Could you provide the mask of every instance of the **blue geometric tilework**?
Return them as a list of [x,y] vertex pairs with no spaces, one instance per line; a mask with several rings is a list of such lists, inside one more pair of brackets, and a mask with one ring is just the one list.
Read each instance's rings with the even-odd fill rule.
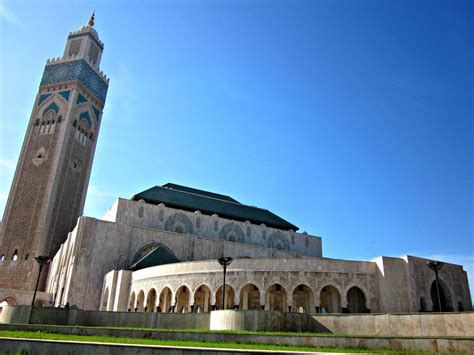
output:
[[43,117],[45,116],[47,112],[51,110],[55,111],[56,115],[58,113],[59,109],[59,107],[53,102],[45,108],[43,112]]
[[91,128],[91,124],[90,117],[88,112],[84,112],[80,114],[79,120],[81,123],[84,119],[85,120],[88,122],[88,128]]
[[46,65],[40,85],[45,85],[78,80],[97,98],[104,104],[106,96],[107,95],[108,85],[90,66],[85,60],[80,59],[78,60],[55,64]]
[[39,106],[49,97],[53,94],[49,93],[47,94],[45,94],[41,95],[39,100],[38,105]]
[[79,93],[76,104],[81,104],[79,103],[87,102],[87,100],[83,95]]
[[70,92],[70,90],[66,91],[62,91],[58,93],[67,101],[69,100]]
[[99,122],[100,111],[94,106],[92,106],[96,119],[97,122]]

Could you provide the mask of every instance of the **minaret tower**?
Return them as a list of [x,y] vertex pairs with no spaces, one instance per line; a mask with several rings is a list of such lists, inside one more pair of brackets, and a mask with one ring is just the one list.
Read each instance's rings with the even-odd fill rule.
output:
[[32,290],[35,286],[38,267],[34,257],[41,255],[53,256],[77,222],[78,217],[82,214],[108,87],[109,79],[100,71],[99,67],[104,46],[94,28],[94,13],[87,25],[69,34],[63,56],[47,61],[33,108],[4,214],[0,235],[0,289]]

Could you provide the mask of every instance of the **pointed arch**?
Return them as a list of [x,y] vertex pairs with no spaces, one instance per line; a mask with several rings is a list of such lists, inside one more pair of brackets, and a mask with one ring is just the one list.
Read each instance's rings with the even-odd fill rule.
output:
[[166,285],[160,290],[158,301],[158,312],[166,313],[171,312],[172,308],[172,295],[173,295],[171,287],[172,286]]
[[311,313],[314,309],[314,289],[306,283],[301,283],[295,287],[292,292],[293,306],[292,304],[293,311],[300,313]]
[[181,284],[177,289],[175,293],[175,312],[178,313],[188,313],[190,310],[191,295],[191,291],[192,289],[186,284]]
[[145,312],[155,312],[157,300],[157,293],[155,289],[155,288],[152,287],[147,293],[146,302]]
[[348,304],[347,306],[349,313],[367,313],[368,309],[367,304],[367,297],[361,288],[357,286],[353,286],[348,290],[347,295],[347,300]]
[[290,248],[290,244],[286,236],[282,233],[278,231],[271,234],[268,238],[268,247],[270,248],[274,248],[280,250],[289,250]]
[[57,115],[58,115],[59,111],[59,106],[53,101],[42,111],[42,115],[40,116],[45,117],[50,111],[54,111],[54,114]]
[[17,304],[17,300],[12,296],[6,296],[8,297],[4,297],[0,303],[0,307],[3,307],[5,305],[15,305]]
[[136,312],[143,312],[145,308],[145,294],[144,290],[140,290],[137,296],[135,311],[136,309]]
[[245,242],[245,237],[244,233],[240,227],[236,224],[232,222],[225,224],[221,229],[219,233],[219,238],[225,240],[232,242],[243,243]]
[[332,284],[328,283],[321,287],[319,293],[320,304],[319,309],[321,313],[339,313],[342,311],[341,302],[341,292],[339,288]]
[[165,230],[167,231],[176,232],[176,228],[182,228],[182,234],[193,234],[193,223],[189,217],[188,216],[181,212],[177,212],[168,217],[167,221],[165,223]]
[[[441,278],[439,278],[439,302],[438,299],[438,294],[436,286],[436,278],[431,282],[430,291],[431,298],[432,304],[432,310],[436,312],[449,312],[454,311],[453,300],[452,294],[449,285]],[[441,311],[439,307],[441,303]]]
[[287,301],[288,295],[287,290],[282,284],[278,282],[274,282],[271,286],[268,287],[265,293],[265,310],[274,310],[286,312],[287,310]]
[[365,298],[365,307],[368,309],[370,309],[370,292],[362,285],[361,284],[354,281],[348,284],[345,289],[344,294],[345,295],[347,296],[350,289],[354,287],[356,287],[361,290]]
[[240,296],[240,310],[260,310],[262,305],[261,304],[261,295],[262,291],[254,282],[249,282],[243,286],[238,289],[238,293]]
[[193,311],[196,313],[200,313],[204,312],[206,313],[211,311],[211,303],[212,289],[210,285],[206,283],[200,283],[193,291],[192,297]]
[[[180,261],[176,256],[172,250],[163,244],[156,242],[145,244],[145,245],[136,251],[133,257],[131,262],[128,267],[134,269],[153,266],[175,262]],[[151,259],[150,261],[148,258],[149,256]]]
[[[92,122],[90,118],[90,115],[88,111],[84,111],[79,114],[79,122],[82,127],[86,129],[91,129],[92,127]],[[84,126],[87,125],[87,127]]]
[[[225,287],[225,294],[224,309],[233,309],[234,307],[234,302],[235,294],[234,289],[230,284],[226,282]],[[223,284],[221,284],[217,289],[215,293],[216,304],[215,305],[218,311],[223,309],[223,303],[224,291]]]

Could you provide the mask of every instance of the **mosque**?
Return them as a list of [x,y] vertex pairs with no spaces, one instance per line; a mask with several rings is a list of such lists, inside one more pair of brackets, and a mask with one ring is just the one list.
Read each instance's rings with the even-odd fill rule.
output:
[[[266,209],[245,205],[230,196],[169,183],[138,192],[130,199],[119,198],[101,219],[82,216],[85,198],[109,83],[108,79],[99,67],[104,45],[100,40],[92,16],[87,25],[69,34],[63,57],[47,61],[29,123],[0,230],[0,301],[12,304],[31,304],[35,289],[37,305],[118,312],[145,312],[200,313],[219,309],[258,310],[277,310],[285,312],[324,313],[382,313],[436,311],[470,311],[472,307],[467,275],[462,266],[409,256],[397,258],[381,256],[371,261],[353,261],[323,258],[321,237],[298,232],[298,227]],[[233,260],[227,267],[223,284],[223,268],[217,260],[223,257]]]

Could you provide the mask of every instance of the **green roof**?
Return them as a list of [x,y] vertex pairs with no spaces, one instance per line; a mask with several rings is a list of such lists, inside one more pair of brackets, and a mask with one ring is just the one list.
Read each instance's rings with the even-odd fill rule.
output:
[[156,186],[135,195],[131,199],[137,201],[142,199],[148,203],[157,204],[162,203],[169,207],[181,209],[193,212],[197,210],[204,214],[211,215],[216,214],[221,217],[239,221],[249,221],[254,224],[261,224],[263,223],[269,227],[285,230],[298,230],[298,227],[290,223],[278,216],[268,210],[242,204],[228,196],[191,188],[175,184],[168,183],[162,186]]
[[128,268],[131,270],[138,270],[149,267],[166,264],[175,263],[180,261],[175,255],[165,248],[160,246],[158,246]]

